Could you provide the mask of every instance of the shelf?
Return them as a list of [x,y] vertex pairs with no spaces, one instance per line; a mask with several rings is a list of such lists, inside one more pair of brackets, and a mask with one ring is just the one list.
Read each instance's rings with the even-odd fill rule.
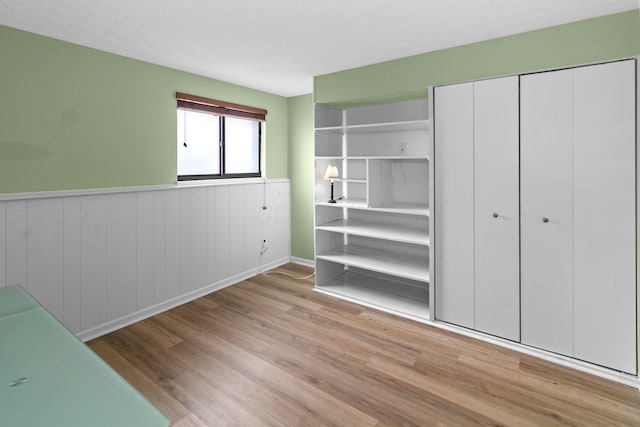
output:
[[368,209],[375,211],[393,213],[409,214],[413,215],[430,216],[430,212],[428,206],[423,204],[401,203],[391,203],[383,205],[371,207]]
[[316,126],[315,131],[320,132],[344,133],[344,127],[342,126],[329,126],[327,127],[317,127]]
[[411,215],[423,216],[430,217],[430,212],[428,206],[420,204],[398,203],[387,204],[382,206],[370,207],[367,204],[365,200],[351,199],[349,200],[338,200],[335,204],[324,202],[318,202],[317,205],[324,206],[364,210],[386,213],[391,213]]
[[388,312],[412,317],[422,320],[429,320],[429,297],[427,289],[403,284],[391,281],[387,278],[377,277],[373,274],[362,274],[346,271],[328,282],[316,287],[317,291]]
[[377,156],[373,155],[361,156],[350,156],[335,155],[331,156],[315,156],[315,160],[330,160],[334,159],[347,160],[424,160],[429,161],[429,157],[427,156],[404,155],[392,156]]
[[414,131],[428,131],[429,127],[429,120],[416,120],[414,121],[408,121],[388,122],[367,124],[349,125],[344,126],[344,132],[348,134],[378,132],[391,132]]
[[392,253],[382,250],[352,245],[346,245],[340,249],[336,249],[317,254],[316,258],[351,266],[413,280],[428,283],[429,277],[428,259],[413,255]]
[[367,209],[367,203],[365,199],[357,199],[352,198],[348,199],[344,199],[336,200],[336,203],[329,203],[325,201],[321,202],[317,202],[316,204],[322,206],[337,207],[344,208],[344,207],[348,208]]
[[390,225],[361,220],[349,219],[343,220],[333,221],[327,224],[317,226],[317,229],[327,231],[389,240],[425,246],[429,246],[429,237],[425,229],[412,228],[395,225]]
[[357,183],[365,183],[368,181],[365,179],[357,179],[341,178],[337,178],[339,179],[335,179],[335,182]]
[[[424,160],[429,161],[428,156],[415,156],[411,155],[393,156],[381,156],[369,155],[367,156],[346,156],[341,158],[349,160]],[[316,157],[317,159],[322,157]]]
[[403,121],[379,123],[363,124],[339,126],[319,127],[315,128],[316,131],[324,132],[341,133],[353,134],[358,133],[383,132],[419,131],[428,131],[429,127],[429,120],[416,120],[414,121]]

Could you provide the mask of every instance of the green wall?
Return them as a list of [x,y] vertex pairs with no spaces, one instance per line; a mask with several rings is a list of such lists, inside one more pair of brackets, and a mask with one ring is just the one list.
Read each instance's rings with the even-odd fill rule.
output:
[[267,109],[266,148],[265,172],[268,177],[288,177],[287,144],[287,99],[282,97],[186,73],[5,27],[0,26],[0,193],[166,184],[176,183],[176,113],[175,92],[179,91]]
[[[379,102],[386,102],[424,97],[429,85],[483,78],[640,55],[640,10],[626,12],[496,39],[423,54],[316,77],[314,81],[314,103],[348,106]],[[297,218],[298,223],[292,226],[292,256],[312,259],[313,255],[309,249],[313,244],[313,219],[306,214]],[[304,182],[309,193],[313,192],[313,180],[305,169],[290,170],[291,183]],[[299,160],[306,165],[313,158],[312,141],[308,141],[309,148],[290,147],[290,156],[295,150],[298,156],[307,156]],[[312,204],[312,197],[304,192],[292,193],[292,206],[304,206],[308,203]],[[297,108],[307,108],[306,113],[298,110],[297,115],[309,121],[313,114],[313,106],[300,101]],[[298,126],[290,123],[290,128]]]
[[314,81],[314,102],[323,104],[348,105],[413,98],[424,96],[427,86],[431,85],[484,78],[633,56],[640,54],[640,11],[636,10],[491,40],[423,54],[316,77]]
[[313,100],[312,95],[310,94],[288,99],[289,147],[289,172],[291,177],[296,176],[291,181],[291,233],[292,237],[291,250],[293,256],[310,260],[314,259],[313,221],[314,215],[314,163]]

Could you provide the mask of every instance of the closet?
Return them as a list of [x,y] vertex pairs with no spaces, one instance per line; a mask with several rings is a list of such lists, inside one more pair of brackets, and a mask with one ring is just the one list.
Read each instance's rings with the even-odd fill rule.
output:
[[637,373],[636,306],[636,75],[636,59],[436,87],[432,89],[434,110],[434,259],[435,313],[436,319],[628,373]]
[[434,102],[435,130],[435,216],[437,247],[435,263],[437,275],[436,302],[436,318],[445,321],[516,341],[520,337],[519,308],[518,162],[518,76],[437,87],[435,91]]

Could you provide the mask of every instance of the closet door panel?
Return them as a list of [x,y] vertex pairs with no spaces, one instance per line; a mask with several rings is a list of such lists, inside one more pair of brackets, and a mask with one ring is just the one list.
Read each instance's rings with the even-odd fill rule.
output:
[[520,340],[519,207],[519,85],[518,76],[474,82],[474,168],[475,202],[475,329],[515,341]]
[[474,327],[474,236],[473,213],[474,206],[473,183],[473,82],[434,88],[434,94],[435,170],[435,238],[437,242],[437,250],[435,264],[437,280],[435,284],[436,318],[448,322],[467,327]]
[[635,211],[635,64],[633,60],[578,68],[574,70],[574,261],[574,357],[631,373],[636,373],[636,291],[635,287],[636,267]]
[[573,266],[572,206],[573,190],[572,157],[572,69],[521,76],[521,316],[521,337],[523,343],[567,355],[573,355]]

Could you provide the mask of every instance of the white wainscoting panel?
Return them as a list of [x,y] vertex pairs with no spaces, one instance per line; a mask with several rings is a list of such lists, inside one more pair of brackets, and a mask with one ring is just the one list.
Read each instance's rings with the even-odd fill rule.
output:
[[230,271],[230,253],[229,249],[230,231],[230,216],[234,216],[238,214],[233,212],[228,208],[223,210],[222,206],[229,206],[229,193],[230,187],[216,187],[216,205],[220,208],[216,210],[216,248],[215,253],[218,257],[214,261],[217,267],[217,280],[221,280],[222,278],[231,276]]
[[112,195],[92,195],[81,198],[81,237],[80,241],[81,249],[80,256],[81,298],[81,330],[88,330],[107,322],[107,199]]
[[36,199],[27,201],[27,251],[26,255],[27,265],[27,290],[57,318],[63,318],[64,296],[63,290],[64,282],[64,254],[62,250],[64,237],[63,228],[63,199],[59,198],[52,199]]
[[6,232],[6,203],[0,203],[0,242],[4,242],[4,244],[0,244],[0,287],[6,286],[6,243],[7,239]]
[[168,278],[166,272],[166,228],[165,191],[150,192],[153,196],[153,278],[154,304],[158,304],[167,299],[167,294],[166,285]]
[[138,310],[153,305],[155,300],[154,278],[155,274],[154,255],[154,194],[157,192],[140,192],[136,194],[136,237],[136,309]]
[[82,339],[90,339],[213,291],[289,261],[290,257],[290,192],[288,180],[279,179],[263,182],[218,184],[190,186],[135,188],[130,191],[109,189],[102,194],[94,190],[83,194],[79,191],[19,195],[4,195],[0,202],[0,287],[19,283],[69,329]]
[[64,279],[63,288],[63,317],[59,319],[72,331],[77,332],[82,330],[81,314],[82,310],[81,247],[82,225],[81,214],[81,209],[82,197],[63,197],[63,226],[64,232],[63,251],[63,275]]
[[180,240],[181,242],[180,202],[182,189],[181,191],[164,191],[164,211],[165,215],[164,222],[164,230],[165,236],[164,248],[165,300],[175,298],[181,294],[181,284],[180,271],[181,251]]
[[136,193],[125,193],[112,195],[107,198],[107,319],[112,320],[136,311],[137,302],[136,229]]
[[27,284],[27,244],[26,240],[27,231],[27,227],[26,223],[27,219],[26,212],[27,204],[26,200],[14,200],[6,203],[6,279],[7,284],[12,284],[16,283]]

